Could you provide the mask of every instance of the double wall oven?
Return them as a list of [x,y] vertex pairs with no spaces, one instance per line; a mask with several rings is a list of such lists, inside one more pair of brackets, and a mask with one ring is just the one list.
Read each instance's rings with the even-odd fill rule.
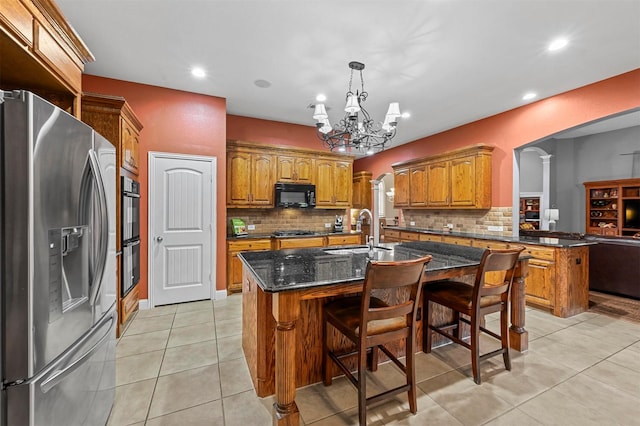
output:
[[123,175],[122,180],[122,200],[121,204],[122,210],[121,214],[122,222],[122,262],[121,297],[123,297],[138,283],[140,276],[140,192],[138,182]]

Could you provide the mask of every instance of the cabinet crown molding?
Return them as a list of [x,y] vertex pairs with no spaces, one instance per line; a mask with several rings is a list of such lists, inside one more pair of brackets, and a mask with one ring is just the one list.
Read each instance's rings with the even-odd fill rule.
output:
[[227,140],[227,151],[231,150],[236,151],[240,148],[244,148],[248,150],[258,150],[262,152],[268,151],[270,153],[277,155],[293,156],[297,155],[302,156],[312,156],[316,158],[339,159],[345,161],[354,161],[355,156],[344,154],[339,154],[323,151],[284,145],[268,144],[263,143],[239,140]]
[[392,164],[392,169],[400,168],[420,163],[425,163],[435,161],[439,161],[458,158],[467,156],[471,154],[484,155],[488,155],[492,153],[495,148],[494,146],[483,144],[475,144],[466,147],[441,153],[409,160]]

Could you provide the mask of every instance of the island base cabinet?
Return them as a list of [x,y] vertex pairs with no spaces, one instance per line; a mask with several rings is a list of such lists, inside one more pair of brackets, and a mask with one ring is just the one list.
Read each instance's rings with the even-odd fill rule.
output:
[[242,292],[242,345],[245,357],[256,393],[259,397],[271,396],[275,391],[275,334],[275,320],[272,314],[272,296],[259,288],[255,279],[247,267],[243,265]]
[[529,260],[529,274],[526,280],[526,300],[528,304],[548,310],[555,316],[566,318],[587,311],[589,307],[588,279],[589,246],[579,247],[547,249],[538,248],[532,249],[528,245],[525,254],[530,254],[534,257]]
[[554,276],[555,266],[554,262],[534,258],[529,260],[529,275],[526,279],[526,292],[527,302],[545,309],[553,310],[554,302],[554,295],[553,291],[555,287],[554,282]]

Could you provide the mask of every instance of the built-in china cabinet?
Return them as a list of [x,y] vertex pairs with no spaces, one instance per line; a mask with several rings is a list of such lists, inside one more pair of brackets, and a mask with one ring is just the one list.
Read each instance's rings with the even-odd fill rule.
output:
[[632,236],[640,232],[640,177],[630,179],[623,179],[603,181],[585,182],[586,202],[585,217],[586,229],[585,233],[594,234],[625,236]]

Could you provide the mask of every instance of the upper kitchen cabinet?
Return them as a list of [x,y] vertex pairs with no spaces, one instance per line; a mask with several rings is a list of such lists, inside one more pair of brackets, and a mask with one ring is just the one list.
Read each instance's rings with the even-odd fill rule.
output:
[[352,207],[357,209],[372,208],[371,196],[372,190],[371,182],[372,178],[372,173],[367,171],[361,171],[353,173],[353,200]]
[[470,147],[444,153],[437,156],[427,157],[393,165],[394,172],[395,198],[394,206],[400,208],[455,209],[487,209],[491,207],[491,167],[493,147],[482,145],[475,145]]
[[316,160],[316,207],[321,208],[337,208],[342,209],[351,207],[352,197],[352,178],[353,174],[352,169],[353,160],[345,160],[323,159],[325,158]]
[[274,155],[262,152],[252,152],[240,149],[228,149],[227,154],[227,207],[256,207],[260,208],[273,207],[274,203],[274,191],[275,159]]
[[427,198],[427,166],[423,163],[409,167],[394,168],[394,208],[402,208],[425,207]]
[[117,149],[118,165],[136,176],[139,172],[139,135],[143,127],[141,123],[125,99],[121,97],[89,93],[83,93],[82,98],[82,120],[89,125],[115,145]]
[[227,142],[227,208],[263,208],[274,207],[274,186],[276,182],[310,184],[316,185],[316,208],[346,208],[351,206],[353,169],[353,157],[288,146],[270,145],[246,141],[231,140]]
[[305,156],[289,156],[279,155],[277,158],[276,182],[294,183],[311,184],[313,180],[313,174],[315,167],[315,160]]
[[77,117],[80,117],[81,79],[85,64],[93,61],[94,57],[66,20],[57,5],[52,0],[1,0],[0,8],[0,86],[3,90],[24,89],[29,90]]
[[394,186],[395,190],[394,203],[394,208],[404,208],[409,207],[410,203],[409,192],[409,168],[394,168]]

